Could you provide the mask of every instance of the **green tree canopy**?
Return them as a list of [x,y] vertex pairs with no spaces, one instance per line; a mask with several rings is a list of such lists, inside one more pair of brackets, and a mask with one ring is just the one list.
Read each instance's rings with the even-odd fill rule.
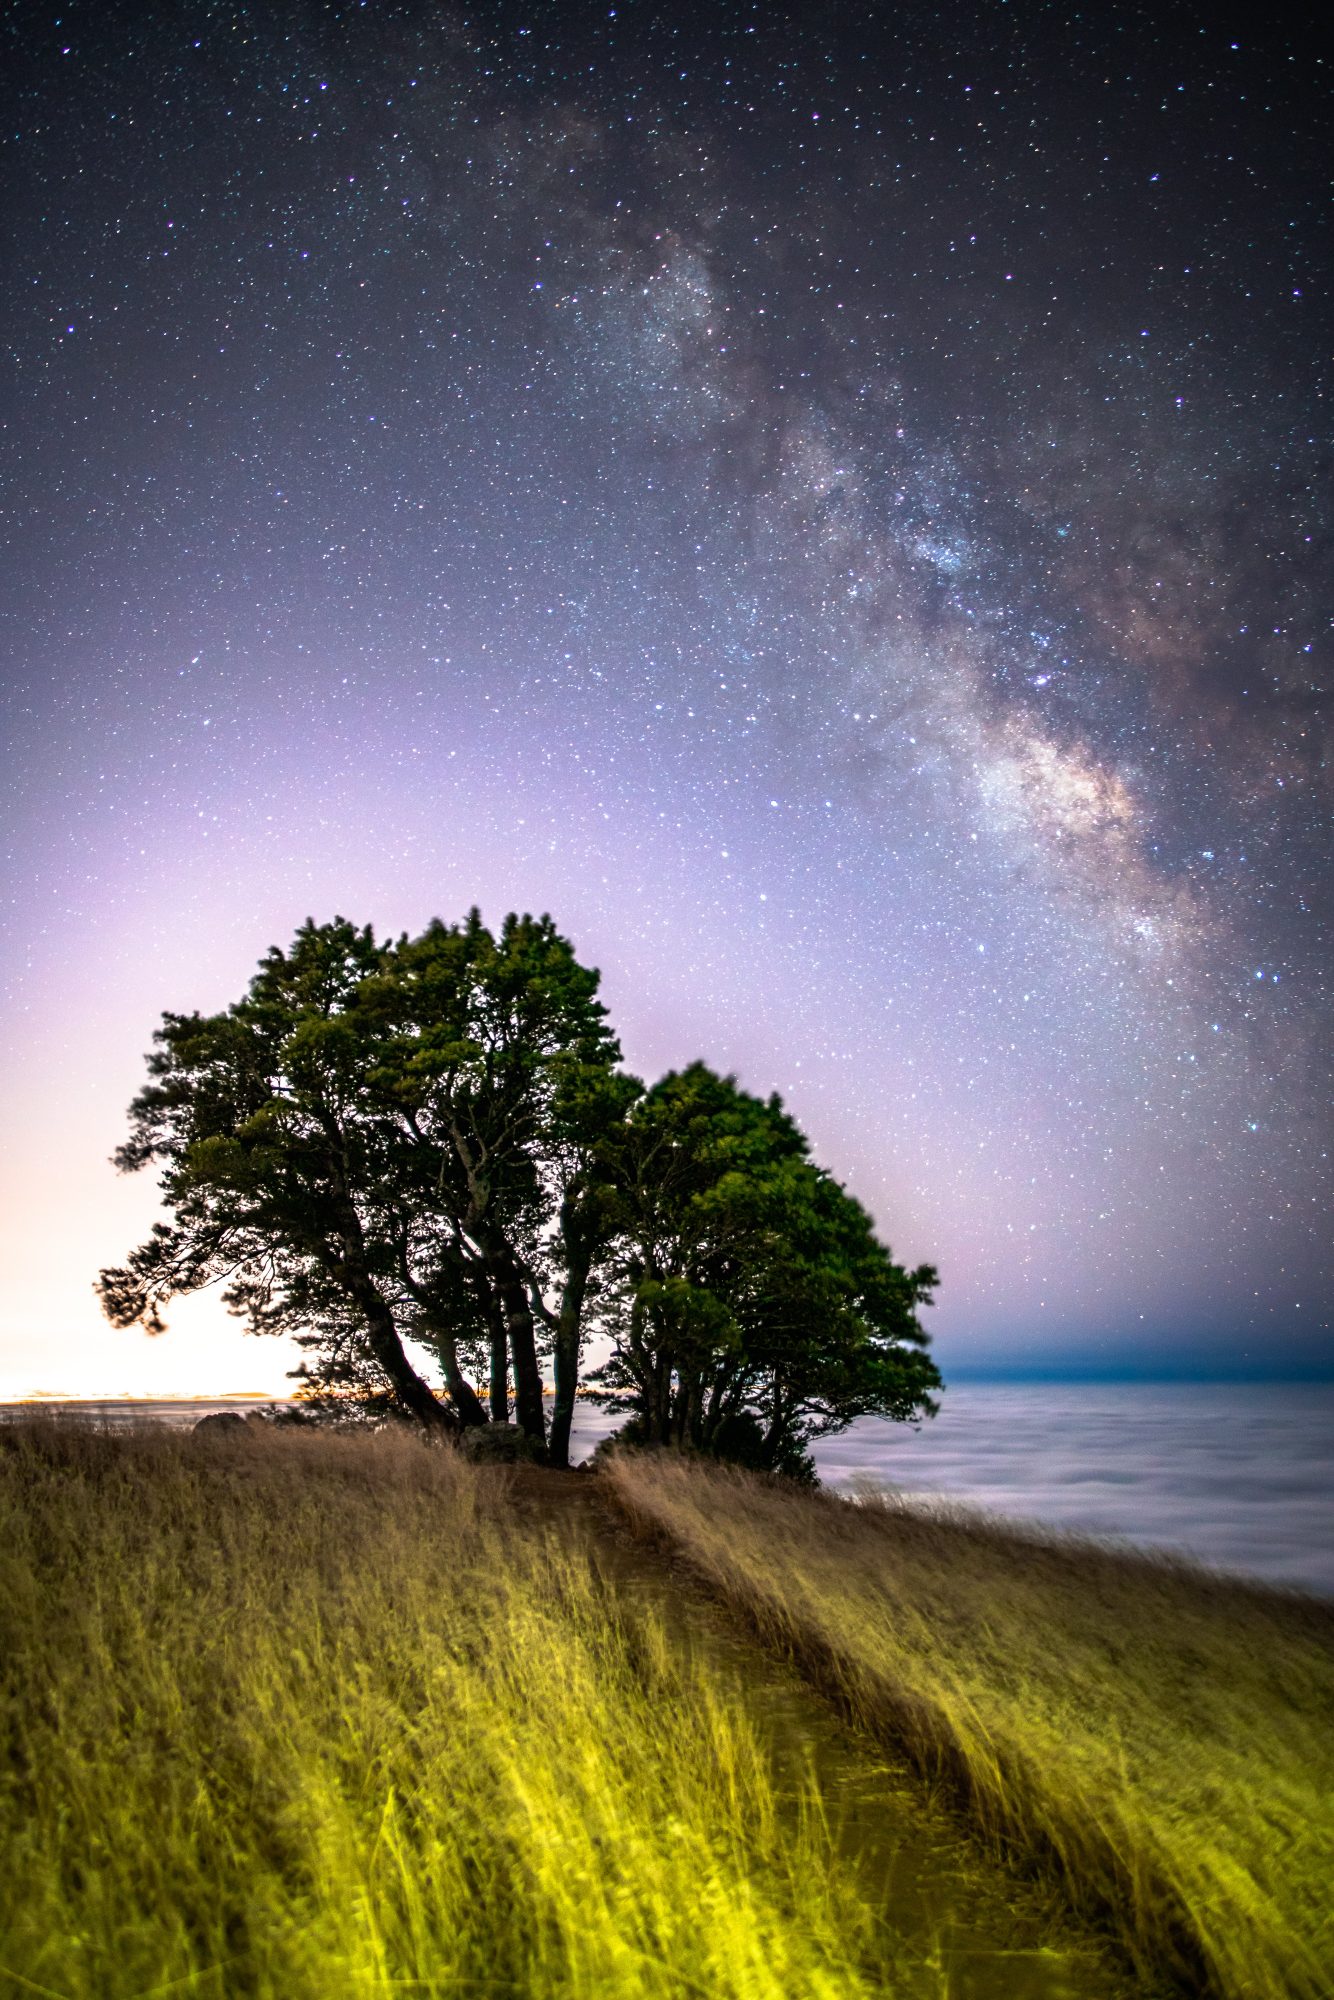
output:
[[410,1361],[403,1345],[405,1300],[394,1228],[399,1206],[380,1133],[362,1114],[365,1078],[376,1040],[357,1004],[360,988],[385,966],[387,952],[370,933],[340,919],[322,927],[308,921],[288,951],[270,949],[243,999],[217,1016],[165,1014],[149,1064],[150,1082],[131,1105],[131,1134],[115,1158],[124,1171],[156,1163],[171,1222],[159,1224],[123,1267],[102,1272],[98,1291],[112,1321],[161,1330],[163,1308],[173,1297],[222,1281],[228,1302],[258,1331],[352,1327],[402,1407],[427,1424],[444,1424],[449,1416]]
[[877,1240],[865,1210],[809,1157],[807,1142],[777,1097],[760,1100],[698,1063],[665,1078],[637,1102],[615,1140],[616,1232],[611,1248],[612,1292],[606,1309],[615,1347],[599,1376],[605,1402],[626,1409],[633,1437],[741,1457],[772,1470],[802,1469],[806,1444],[868,1413],[906,1420],[935,1412],[931,1392],[941,1385],[916,1313],[930,1301],[938,1274],[928,1265],[906,1272]]
[[[546,1437],[539,1347],[553,1347],[559,1386],[554,1418],[556,1458],[564,1460],[575,1388],[583,1295],[599,1240],[592,1141],[639,1087],[616,1071],[619,1051],[596,998],[598,974],[581,966],[548,918],[511,917],[494,938],[474,911],[462,926],[431,925],[420,938],[381,944],[343,920],[302,926],[290,952],[270,950],[244,999],[216,1017],[165,1015],[118,1165],[129,1171],[156,1162],[171,1219],[98,1284],[104,1306],[115,1322],[157,1328],[170,1298],[222,1280],[228,1302],[257,1331],[295,1330],[324,1357],[317,1378],[347,1381],[369,1366],[404,1410],[428,1424],[481,1423],[487,1416],[467,1376],[483,1346],[491,1352],[494,1415],[507,1359],[513,1363],[517,1420],[533,1438]],[[404,1338],[412,1336],[438,1354],[450,1399],[442,1405],[408,1357]]]

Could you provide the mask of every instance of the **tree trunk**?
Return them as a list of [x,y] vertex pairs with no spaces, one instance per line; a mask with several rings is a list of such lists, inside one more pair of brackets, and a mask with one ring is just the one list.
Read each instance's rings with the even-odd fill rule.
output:
[[648,1442],[665,1445],[670,1444],[672,1359],[670,1354],[660,1351],[655,1358],[652,1400],[649,1415]]
[[366,1320],[368,1346],[403,1408],[430,1428],[453,1429],[456,1421],[438,1400],[407,1358],[395,1326],[392,1313],[369,1277],[362,1274],[349,1274],[348,1289]]
[[562,1296],[559,1320],[555,1335],[553,1359],[555,1391],[549,1449],[551,1464],[562,1468],[568,1467],[570,1434],[577,1386],[582,1311],[592,1254],[581,1248],[572,1258]]
[[393,1314],[368,1269],[361,1221],[344,1187],[336,1184],[331,1192],[337,1220],[337,1253],[327,1238],[320,1244],[318,1253],[326,1269],[364,1317],[367,1345],[401,1406],[429,1428],[451,1430],[457,1425],[454,1415],[442,1405],[408,1359],[395,1326]]
[[510,1259],[506,1256],[492,1273],[503,1311],[506,1333],[514,1370],[515,1412],[518,1424],[524,1434],[545,1445],[546,1439],[542,1381],[538,1362],[532,1309],[522,1278]]
[[494,1288],[484,1269],[473,1265],[469,1271],[469,1277],[488,1329],[489,1363],[488,1397],[490,1421],[497,1423],[507,1423],[509,1419],[509,1371],[508,1348],[504,1315]]
[[701,1377],[697,1374],[691,1378],[685,1397],[683,1424],[683,1442],[693,1449],[699,1449],[703,1442],[704,1385]]
[[706,1449],[710,1447],[723,1420],[725,1395],[728,1385],[728,1372],[725,1366],[716,1370],[702,1405],[699,1440],[701,1447]]
[[424,1325],[439,1356],[447,1390],[461,1425],[464,1429],[487,1423],[487,1413],[479,1398],[462,1373],[458,1359],[456,1341],[453,1333],[438,1322],[427,1319]]
[[770,1420],[764,1441],[764,1448],[766,1455],[772,1463],[785,1428],[786,1413],[784,1408],[781,1380],[775,1375],[770,1410]]
[[[488,1195],[475,1182],[473,1171],[464,1157],[473,1189],[469,1211],[463,1223],[464,1233],[481,1255],[487,1280],[500,1307],[514,1372],[515,1416],[523,1433],[545,1447],[546,1439],[541,1375],[537,1357],[533,1312],[524,1280],[502,1229],[490,1221],[487,1212]],[[456,1132],[455,1146],[462,1145]]]
[[508,1346],[504,1322],[498,1312],[494,1312],[490,1338],[489,1404],[491,1420],[498,1423],[507,1423],[509,1419],[509,1373]]

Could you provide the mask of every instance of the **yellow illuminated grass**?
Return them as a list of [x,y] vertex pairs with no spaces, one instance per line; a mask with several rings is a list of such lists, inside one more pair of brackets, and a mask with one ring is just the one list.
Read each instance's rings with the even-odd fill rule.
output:
[[920,1975],[891,1967],[883,1927],[838,1869],[815,1797],[780,1804],[753,1734],[679,1660],[648,1612],[627,1623],[574,1533],[555,1540],[506,1500],[508,1473],[471,1470],[451,1452],[405,1440],[271,1435],[217,1443],[165,1435],[123,1437],[28,1427],[0,1433],[0,1991],[94,2000],[186,1993],[288,2000],[364,1994],[819,1997],[923,1992]]
[[931,1515],[886,1498],[859,1507],[652,1454],[614,1459],[610,1474],[623,1507],[689,1556],[715,1590],[845,1700],[863,1724],[905,1740],[925,1767],[942,1772],[967,1796],[975,1820],[999,1841],[1053,1865],[1083,1907],[1109,1915],[1145,1967],[1175,1966],[1192,1986],[1204,1978],[1231,2000],[1311,2000],[1334,1991],[1334,1616],[1329,1607],[1156,1559],[1008,1530],[960,1512]]

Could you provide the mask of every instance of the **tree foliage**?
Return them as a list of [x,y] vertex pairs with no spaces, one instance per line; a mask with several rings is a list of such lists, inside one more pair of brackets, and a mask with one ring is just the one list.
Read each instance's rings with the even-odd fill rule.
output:
[[[168,1218],[97,1287],[110,1318],[158,1331],[171,1298],[215,1283],[254,1332],[291,1331],[305,1348],[308,1389],[384,1400],[423,1424],[448,1429],[506,1420],[511,1408],[525,1433],[565,1464],[582,1352],[591,1334],[611,1350],[595,1381],[602,1400],[626,1413],[628,1435],[803,1474],[808,1442],[869,1412],[905,1419],[931,1413],[938,1379],[917,1314],[930,1300],[935,1271],[895,1265],[858,1203],[810,1158],[806,1140],[777,1098],[757,1099],[698,1063],[647,1090],[625,1072],[590,970],[548,919],[511,916],[494,935],[474,910],[464,922],[385,942],[343,920],[302,926],[289,950],[269,950],[242,1000],[215,1016],[165,1014],[117,1163],[126,1172],[156,1165]],[[438,1362],[444,1393],[434,1391],[413,1354],[425,1350]],[[549,1438],[541,1372],[549,1358],[555,1387]]]
[[699,1063],[663,1079],[634,1105],[615,1141],[616,1224],[608,1314],[615,1337],[614,1354],[598,1375],[606,1402],[627,1408],[633,1437],[742,1458],[771,1470],[800,1471],[807,1443],[871,1412],[903,1419],[934,1412],[930,1391],[940,1385],[916,1311],[929,1302],[938,1276],[928,1265],[907,1273],[878,1241],[865,1210],[809,1157],[808,1143],[777,1097],[757,1099]]
[[340,919],[329,925],[305,924],[289,952],[269,950],[244,999],[217,1016],[165,1014],[149,1064],[150,1082],[131,1105],[131,1134],[115,1158],[123,1171],[158,1164],[163,1202],[172,1213],[121,1268],[102,1272],[99,1293],[112,1321],[161,1330],[163,1306],[173,1297],[222,1281],[227,1303],[257,1331],[304,1330],[352,1337],[404,1408],[428,1425],[449,1419],[402,1346],[414,1304],[402,1279],[396,1225],[401,1212],[380,1131],[361,1111],[372,1038],[358,1001],[361,988],[383,968],[387,954],[370,933]]

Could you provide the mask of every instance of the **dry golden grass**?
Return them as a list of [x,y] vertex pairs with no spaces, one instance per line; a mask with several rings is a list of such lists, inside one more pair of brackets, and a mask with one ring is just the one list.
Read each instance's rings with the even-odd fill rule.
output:
[[1334,1990],[1334,1607],[1067,1538],[1044,1540],[960,1513],[931,1515],[887,1498],[857,1506],[657,1454],[613,1458],[608,1477],[629,1516],[682,1552],[713,1589],[843,1700],[863,1725],[894,1737],[965,1795],[974,1820],[1000,1844],[1058,1872],[1077,1906],[1110,1919],[1139,1963],[1238,2000],[1316,2000]]
[[872,1994],[939,1995],[945,1986],[925,1965],[909,1965],[831,1844],[818,1792],[781,1800],[754,1730],[672,1647],[647,1609],[628,1621],[577,1535],[548,1536],[531,1512],[507,1504],[509,1473],[472,1470],[450,1451],[396,1438],[111,1436],[31,1425],[0,1431],[0,1992],[88,2000],[194,1995],[330,2000],[342,1995],[735,1996],[735,2000],[859,2000]]

